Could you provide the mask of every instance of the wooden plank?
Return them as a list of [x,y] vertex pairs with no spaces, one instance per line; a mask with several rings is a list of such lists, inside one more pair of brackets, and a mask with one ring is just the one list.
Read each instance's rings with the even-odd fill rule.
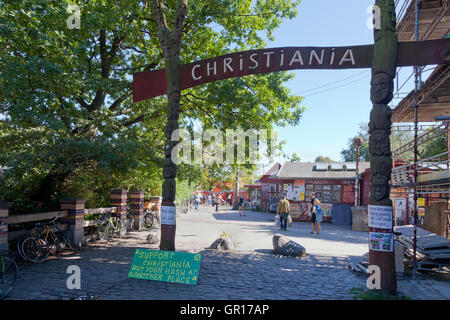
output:
[[[422,250],[434,248],[445,248],[450,246],[450,240],[440,236],[436,234],[425,230],[417,226],[417,246],[421,248]],[[413,238],[413,225],[408,225],[406,226],[394,227],[395,232],[400,232],[403,234],[399,237],[405,238],[404,239],[412,244]]]
[[[12,241],[17,239],[24,235],[28,235],[31,233],[32,229],[24,229],[22,230],[8,232],[8,241]],[[58,224],[58,228],[62,231],[65,231],[69,229],[69,225],[65,224]],[[51,230],[56,233],[57,232],[56,228],[52,227]]]
[[48,212],[31,214],[9,215],[8,220],[8,224],[15,224],[27,222],[34,222],[51,219],[57,216],[60,217],[67,217],[68,215],[68,211],[66,210],[64,211],[60,211]]
[[105,208],[97,208],[85,209],[85,215],[90,214],[88,215],[97,214],[114,213],[117,211],[117,207],[109,207]]
[[437,259],[450,259],[450,253],[441,253],[439,254],[427,254],[428,256],[434,260]]
[[428,249],[424,250],[425,255],[426,254],[431,253],[431,254],[446,253],[450,253],[450,246],[449,248],[437,249]]
[[87,220],[85,221],[84,222],[84,227],[98,226],[101,220]]

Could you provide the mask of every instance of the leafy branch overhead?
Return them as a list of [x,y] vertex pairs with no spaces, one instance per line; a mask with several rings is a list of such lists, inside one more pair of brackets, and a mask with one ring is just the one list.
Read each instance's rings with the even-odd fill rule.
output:
[[[98,203],[105,200],[96,198],[95,193],[105,193],[109,187],[137,188],[159,193],[162,179],[162,161],[164,153],[164,128],[166,121],[166,97],[161,97],[137,103],[132,103],[132,74],[140,71],[164,68],[163,51],[158,36],[158,25],[166,24],[171,31],[176,26],[182,34],[180,61],[184,63],[235,51],[264,47],[263,34],[269,39],[283,20],[294,17],[299,1],[201,0],[187,2],[185,20],[177,22],[178,1],[155,1],[164,12],[167,22],[154,20],[154,1],[108,0],[76,1],[81,11],[81,29],[68,29],[66,23],[68,16],[66,2],[49,0],[31,1],[6,0],[0,3],[0,166],[9,168],[0,178],[0,192],[6,200],[13,201],[18,195],[37,206],[54,207],[59,197],[66,196],[84,197]],[[301,98],[291,94],[284,84],[293,76],[284,72],[260,76],[253,76],[214,83],[182,92],[180,127],[194,123],[204,127],[233,128],[238,125],[244,128],[267,128],[277,125],[298,124],[302,114]],[[200,178],[190,176],[191,181]]]

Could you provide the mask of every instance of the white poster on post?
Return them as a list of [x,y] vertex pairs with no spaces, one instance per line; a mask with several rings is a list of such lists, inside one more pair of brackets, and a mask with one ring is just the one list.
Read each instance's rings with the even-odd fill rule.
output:
[[406,198],[396,198],[395,201],[396,217],[397,219],[404,220],[406,217],[406,209],[407,207]]
[[393,223],[392,215],[393,213],[392,207],[388,206],[384,206],[368,205],[368,226],[373,228],[388,229],[392,229]]
[[161,224],[168,225],[176,225],[175,211],[175,207],[173,206],[161,206]]

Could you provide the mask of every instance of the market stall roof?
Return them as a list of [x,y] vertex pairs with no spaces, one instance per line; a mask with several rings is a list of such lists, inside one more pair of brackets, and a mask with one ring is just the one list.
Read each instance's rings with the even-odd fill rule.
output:
[[[306,179],[310,178],[317,179],[348,179],[355,178],[355,169],[352,170],[347,168],[347,164],[350,169],[352,163],[341,163],[342,170],[336,170],[337,166],[332,167],[331,164],[327,164],[327,170],[317,170],[317,163],[305,162],[301,163],[297,162],[285,162],[280,169],[277,176],[278,179]],[[361,173],[370,167],[370,162],[359,162],[359,173]]]
[[[447,34],[450,27],[450,10],[448,10],[448,0],[419,0],[419,40],[431,40],[444,38]],[[410,3],[399,8],[398,13],[400,16],[397,25],[397,33],[399,41],[415,41],[415,26],[416,22],[415,11],[415,1],[407,1]]]
[[[434,122],[436,116],[446,116],[450,115],[450,81],[449,77],[450,73],[450,65],[439,65],[428,78],[417,94],[418,112],[418,122]],[[414,108],[413,110],[415,92],[411,91],[392,111],[392,122],[414,122]]]

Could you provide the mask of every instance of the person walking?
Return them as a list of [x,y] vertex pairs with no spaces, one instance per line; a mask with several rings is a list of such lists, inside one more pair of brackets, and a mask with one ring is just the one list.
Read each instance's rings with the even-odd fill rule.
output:
[[313,210],[316,216],[315,222],[317,227],[317,235],[319,235],[321,231],[322,214],[322,210],[320,206],[320,201],[317,199],[314,200],[314,205]]
[[196,212],[200,211],[199,210],[199,197],[196,193],[194,200],[194,207]]
[[290,207],[289,202],[286,198],[286,195],[283,195],[278,205],[277,212],[277,213],[280,217],[280,229],[283,230],[287,230],[287,221],[290,211]]
[[309,201],[311,202],[309,206],[308,207],[309,214],[311,218],[310,220],[312,224],[312,231],[309,233],[314,234],[315,230],[316,218],[316,214],[313,209],[315,200],[315,193],[313,192],[311,192],[310,195],[311,200]]
[[[244,201],[243,197],[239,197],[239,215],[241,216],[243,216],[241,215],[245,216],[245,208]],[[241,209],[242,211],[242,215],[241,214]]]
[[219,203],[220,199],[218,194],[215,198],[215,211],[217,212],[219,211],[219,207],[220,201]]

